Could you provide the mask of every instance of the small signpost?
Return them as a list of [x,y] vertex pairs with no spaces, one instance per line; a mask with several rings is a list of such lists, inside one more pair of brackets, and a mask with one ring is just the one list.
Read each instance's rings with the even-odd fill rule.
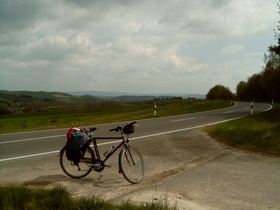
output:
[[154,116],[158,115],[157,114],[156,112],[157,112],[156,108],[157,110],[157,105],[154,105]]

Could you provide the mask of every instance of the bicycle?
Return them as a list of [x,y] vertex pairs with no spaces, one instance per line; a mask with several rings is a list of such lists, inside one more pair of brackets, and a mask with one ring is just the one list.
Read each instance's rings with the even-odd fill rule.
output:
[[[129,145],[130,140],[128,135],[134,132],[134,124],[137,122],[127,123],[125,126],[118,126],[115,128],[108,130],[111,132],[113,131],[122,133],[120,137],[94,137],[93,132],[98,128],[85,129],[85,132],[89,138],[85,144],[80,148],[81,157],[78,163],[74,163],[74,161],[70,160],[66,157],[66,145],[60,152],[60,165],[62,169],[65,174],[72,178],[78,179],[82,178],[86,176],[93,170],[97,172],[103,171],[106,166],[105,163],[118,149],[122,148],[120,152],[118,161],[119,165],[119,173],[122,173],[125,179],[129,182],[133,184],[139,183],[142,179],[144,175],[144,162],[142,157],[138,150],[133,147]],[[98,149],[97,140],[102,140],[107,139],[105,140],[113,139],[117,139],[122,140],[120,144],[115,148],[113,146],[107,155],[104,152],[105,158],[102,160]],[[92,141],[93,145],[93,150],[90,145]],[[128,136],[125,139],[125,133]]]

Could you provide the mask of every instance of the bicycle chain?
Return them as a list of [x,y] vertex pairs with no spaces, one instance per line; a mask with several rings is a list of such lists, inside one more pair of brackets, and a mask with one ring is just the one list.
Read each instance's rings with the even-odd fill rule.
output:
[[105,166],[104,162],[102,160],[96,159],[95,161],[94,159],[93,169],[98,172],[100,172],[104,170]]

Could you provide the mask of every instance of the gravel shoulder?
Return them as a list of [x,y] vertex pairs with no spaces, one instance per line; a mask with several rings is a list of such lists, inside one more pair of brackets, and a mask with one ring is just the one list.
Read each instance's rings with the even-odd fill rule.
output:
[[48,188],[58,185],[66,187],[74,197],[87,197],[96,196],[115,203],[125,202],[129,200],[133,202],[167,202],[171,206],[175,206],[179,209],[280,209],[279,195],[280,183],[280,158],[272,157],[240,151],[221,144],[210,137],[200,129],[191,130],[132,141],[132,145],[138,149],[144,158],[145,166],[145,175],[143,181],[139,184],[133,185],[127,182],[118,171],[117,155],[107,162],[113,166],[104,170],[101,175],[95,172],[90,173],[86,178],[78,180],[71,179],[64,175],[59,165],[59,158],[55,154],[19,160],[0,162],[0,182],[1,186],[12,184]]

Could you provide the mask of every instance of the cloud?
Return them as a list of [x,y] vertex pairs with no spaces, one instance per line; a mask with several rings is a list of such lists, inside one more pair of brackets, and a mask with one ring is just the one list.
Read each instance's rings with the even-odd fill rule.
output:
[[[80,90],[88,90],[121,91],[130,90],[134,92],[170,92],[183,91],[205,93],[210,89],[214,82],[218,84],[226,77],[233,88],[239,82],[232,75],[246,63],[244,56],[240,58],[241,62],[236,62],[237,56],[241,53],[252,59],[252,65],[248,65],[251,72],[257,72],[261,69],[262,55],[273,40],[272,28],[277,24],[277,6],[274,0],[224,1],[215,0],[203,1],[189,1],[179,0],[163,2],[159,1],[99,0],[95,1],[85,0],[78,1],[70,0],[28,0],[24,1],[18,0],[9,1],[3,0],[0,9],[0,58],[1,74],[0,89],[61,90],[65,91]],[[231,63],[232,67],[228,69],[224,63]],[[226,73],[217,69],[227,69]],[[74,85],[78,79],[80,85]],[[249,76],[243,72],[245,79]]]
[[244,46],[240,45],[232,45],[224,47],[221,51],[221,53],[226,54],[230,54],[228,55],[232,54],[235,54],[243,50],[244,48]]
[[36,1],[29,0],[23,1],[13,1],[3,0],[5,1],[1,1],[0,14],[0,29],[2,33],[4,31],[6,34],[7,32],[16,30],[19,31],[26,29],[26,28],[34,26],[35,22],[36,22],[38,17],[40,17],[40,13],[42,12],[42,8],[40,4]]

